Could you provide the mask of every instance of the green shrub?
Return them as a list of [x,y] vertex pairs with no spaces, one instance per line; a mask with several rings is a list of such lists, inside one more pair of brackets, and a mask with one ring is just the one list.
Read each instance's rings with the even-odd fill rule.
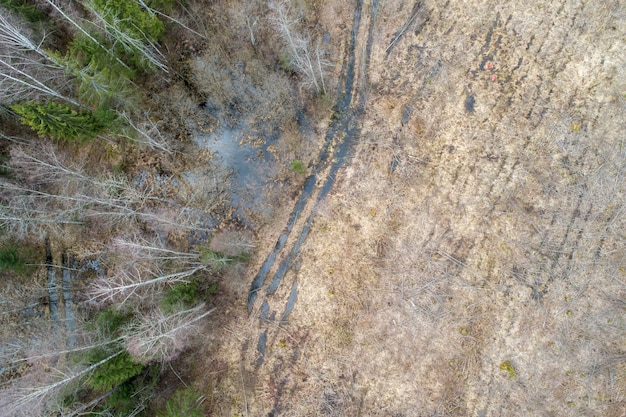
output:
[[10,270],[19,275],[23,275],[30,271],[32,267],[28,265],[26,260],[18,247],[14,245],[10,245],[12,246],[0,247],[0,271],[5,270],[5,271]]
[[294,65],[293,67],[292,59],[288,54],[284,53],[278,57],[279,65],[279,67],[284,71],[291,74],[295,72]]
[[178,283],[167,290],[163,297],[162,306],[165,311],[171,311],[174,306],[182,304],[184,306],[191,306],[197,303],[199,297],[197,291],[198,286],[196,280],[188,283]]
[[101,334],[108,337],[116,337],[123,326],[128,323],[131,318],[129,315],[122,314],[111,309],[106,310],[102,311],[96,316],[95,322],[96,328],[99,332]]
[[9,269],[13,269],[20,265],[21,261],[18,254],[16,247],[8,247],[0,249],[0,269],[6,270]]
[[206,247],[200,247],[198,248],[200,255],[200,262],[203,264],[212,266],[214,271],[218,271],[232,263],[232,259],[231,259],[220,253],[212,250]]
[[121,384],[104,402],[100,408],[115,416],[124,417],[131,415],[134,411],[138,409],[153,390],[159,380],[159,373],[157,367],[150,367],[147,372],[143,372],[139,375],[128,380]]
[[47,16],[26,0],[0,0],[0,6],[4,7],[9,10],[13,11],[23,16],[24,18],[33,23],[43,21]]

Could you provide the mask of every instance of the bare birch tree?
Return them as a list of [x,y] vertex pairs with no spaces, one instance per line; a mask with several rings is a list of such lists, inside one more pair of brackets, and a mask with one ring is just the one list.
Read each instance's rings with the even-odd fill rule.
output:
[[19,19],[8,13],[3,13],[0,17],[0,87],[3,99],[10,102],[17,99],[32,98],[42,95],[62,100],[78,106],[80,104],[63,92],[62,86],[67,83],[65,72],[66,68],[44,49],[45,35],[38,41],[34,41],[31,34],[19,23]]
[[128,138],[148,146],[153,149],[159,150],[167,153],[171,155],[173,152],[167,142],[167,140],[159,128],[157,123],[153,122],[147,115],[144,115],[144,121],[141,123],[134,122],[131,116],[124,111],[121,115],[122,119],[136,132],[138,136],[133,138],[126,136]]
[[305,85],[317,92],[326,94],[326,89],[324,79],[324,67],[328,66],[328,62],[323,57],[324,53],[319,44],[316,48],[312,48],[312,42],[309,36],[299,33],[298,30],[299,19],[292,16],[291,12],[285,1],[279,0],[268,3],[273,15],[270,19],[276,24],[276,29],[283,40],[289,49],[289,54],[290,62],[294,69],[304,77]]
[[58,377],[52,373],[47,374],[53,378],[42,381],[33,381],[37,376],[42,377],[41,372],[36,375],[31,374],[19,381],[15,381],[9,389],[3,390],[0,396],[0,408],[7,416],[26,415],[35,415],[47,408],[48,402],[60,393],[63,389],[71,384],[79,381],[101,366],[122,354],[125,350],[119,350],[99,361],[83,368],[77,368],[65,370],[57,370]]
[[137,322],[128,327],[125,337],[125,345],[127,350],[135,360],[142,363],[157,362],[165,363],[174,359],[187,346],[189,338],[198,330],[197,322],[212,313],[215,309],[207,310],[203,303],[195,307],[171,313],[167,313],[158,308],[140,316]]
[[135,183],[123,176],[107,174],[103,175],[94,175],[87,173],[80,163],[70,162],[60,154],[53,144],[38,145],[31,146],[14,147],[8,167],[14,171],[21,180],[18,182],[4,178],[0,182],[0,200],[3,204],[0,208],[0,223],[20,238],[34,232],[37,236],[44,236],[48,233],[60,233],[64,225],[79,224],[96,219],[101,225],[108,224],[112,227],[123,222],[142,222],[152,225],[155,229],[182,230],[194,230],[206,228],[202,210],[194,209],[180,204],[174,199],[161,196],[157,184],[146,181],[142,184]]
[[172,250],[165,247],[157,241],[149,241],[139,238],[126,239],[122,238],[116,238],[109,247],[107,257],[111,259],[112,267],[107,275],[95,281],[91,286],[89,293],[91,302],[100,305],[105,305],[113,303],[123,308],[126,303],[135,302],[150,304],[160,297],[161,291],[168,286],[179,283],[189,283],[194,275],[199,272],[219,269],[229,263],[229,259],[206,249],[193,253],[188,253]]

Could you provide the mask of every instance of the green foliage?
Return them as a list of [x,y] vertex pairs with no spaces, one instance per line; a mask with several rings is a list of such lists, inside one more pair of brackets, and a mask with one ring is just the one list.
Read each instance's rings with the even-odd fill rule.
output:
[[517,373],[511,362],[508,359],[500,364],[500,369],[507,372],[510,379],[511,378],[515,378],[517,375]]
[[133,411],[142,406],[141,401],[147,395],[138,395],[138,393],[145,393],[153,390],[159,380],[158,367],[151,367],[146,371],[120,384],[116,390],[106,399],[101,408],[111,413],[115,416],[124,417],[130,415]]
[[126,0],[94,0],[93,4],[108,22],[113,26],[117,27],[124,32],[135,39],[145,39],[150,42],[155,42],[162,34],[164,30],[164,25],[155,15],[142,8],[138,2]]
[[63,56],[57,53],[55,58],[65,66],[68,70],[78,81],[78,96],[81,102],[98,107],[117,104],[115,102],[126,102],[132,94],[132,80],[135,76],[134,71],[122,64],[101,46],[107,42],[103,39],[99,39],[98,35],[92,36],[99,40],[100,44],[85,36],[77,36],[70,44],[67,53]]
[[[92,389],[99,391],[106,391],[121,385],[142,372],[144,365],[134,362],[128,352],[125,351],[102,364],[95,369],[87,382]],[[96,363],[104,359],[110,355],[110,351],[103,349],[94,349],[90,354],[90,363]]]
[[16,247],[8,247],[6,248],[0,248],[0,269],[3,270],[13,269],[19,265],[21,261],[18,255]]
[[178,283],[170,288],[166,291],[162,301],[163,310],[168,312],[171,311],[174,306],[182,304],[184,306],[192,306],[198,301],[197,282],[193,281],[188,283]]
[[27,265],[26,261],[23,256],[17,246],[11,245],[12,246],[0,247],[0,270],[10,270],[17,274],[23,275],[28,272],[32,268]]
[[292,62],[292,58],[286,53],[282,53],[278,58],[279,63],[279,67],[284,71],[291,74],[296,72]]
[[291,170],[297,174],[305,174],[306,172],[306,168],[303,162],[299,160],[294,160],[291,164]]
[[[175,0],[146,0],[145,2],[148,6],[149,7],[155,10],[157,10],[163,13],[168,13],[172,10],[174,3],[175,5]],[[183,4],[185,3],[184,1]]]
[[64,105],[50,101],[44,104],[35,102],[23,104],[15,104],[10,107],[21,117],[22,123],[28,125],[41,137],[47,136],[55,139],[82,142],[95,137],[111,126],[115,118],[115,113],[111,110],[101,109],[94,112],[86,110],[77,110],[68,105]]
[[93,0],[91,6],[99,13],[109,26],[108,32],[111,37],[113,50],[118,57],[130,65],[141,70],[153,69],[154,65],[140,50],[143,46],[156,43],[165,30],[164,25],[155,14],[141,7],[139,2],[124,0]]
[[206,247],[199,247],[200,258],[200,262],[205,265],[211,265],[214,271],[218,271],[232,263],[232,259],[231,259],[220,253],[212,250]]
[[0,0],[0,6],[12,11],[22,16],[29,21],[34,23],[39,22],[45,19],[46,15],[35,7],[26,0]]
[[165,408],[166,409],[156,414],[159,417],[202,417],[204,414],[201,408],[201,393],[196,389],[192,387],[187,388],[178,390],[171,399],[167,401]]
[[122,314],[111,309],[108,309],[101,312],[97,315],[95,320],[96,328],[99,332],[101,334],[108,337],[116,337],[123,326],[128,323],[132,316]]

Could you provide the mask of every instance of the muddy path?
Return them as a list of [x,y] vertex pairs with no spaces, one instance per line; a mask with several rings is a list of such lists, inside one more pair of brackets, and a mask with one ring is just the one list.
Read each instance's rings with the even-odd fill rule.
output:
[[[310,224],[314,215],[314,205],[322,200],[334,183],[334,175],[345,160],[345,157],[358,135],[357,128],[362,111],[358,108],[353,108],[356,42],[361,22],[362,8],[362,1],[358,1],[354,13],[354,18],[346,60],[344,61],[342,79],[339,83],[338,99],[334,108],[335,116],[325,136],[324,146],[319,156],[312,174],[306,180],[302,190],[291,212],[286,228],[276,242],[272,250],[266,258],[252,282],[248,297],[248,311],[252,312],[255,302],[274,266],[281,255],[288,253],[282,260],[267,290],[268,295],[273,294],[277,289],[287,271],[292,265],[302,243],[306,238],[310,229]],[[292,233],[298,236],[290,251],[286,250],[287,244]],[[299,232],[294,230],[301,218],[306,218],[304,225],[299,227]],[[333,162],[329,170],[329,160]],[[319,183],[323,184],[320,188]]]
[[298,293],[297,277],[286,278],[290,271],[298,269],[297,258],[310,232],[318,207],[332,189],[340,169],[347,164],[360,137],[361,126],[367,98],[365,88],[368,84],[368,70],[374,26],[379,0],[374,0],[366,12],[362,1],[358,1],[354,9],[352,26],[339,84],[333,119],[325,135],[324,144],[311,175],[306,179],[301,192],[289,216],[287,224],[259,269],[253,280],[249,291],[247,303],[248,311],[258,324],[243,345],[243,354],[251,359],[255,367],[262,365],[268,354],[266,347],[280,325],[285,323],[296,304]]

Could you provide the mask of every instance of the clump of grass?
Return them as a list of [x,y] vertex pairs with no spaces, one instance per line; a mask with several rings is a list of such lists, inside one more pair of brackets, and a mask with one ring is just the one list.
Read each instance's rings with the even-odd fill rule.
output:
[[499,367],[501,370],[506,371],[510,379],[511,378],[515,378],[517,375],[516,371],[512,364],[509,360],[505,360],[507,361],[502,362]]
[[294,160],[291,164],[291,169],[294,173],[299,174],[305,174],[306,172],[306,168],[304,164],[301,160]]

